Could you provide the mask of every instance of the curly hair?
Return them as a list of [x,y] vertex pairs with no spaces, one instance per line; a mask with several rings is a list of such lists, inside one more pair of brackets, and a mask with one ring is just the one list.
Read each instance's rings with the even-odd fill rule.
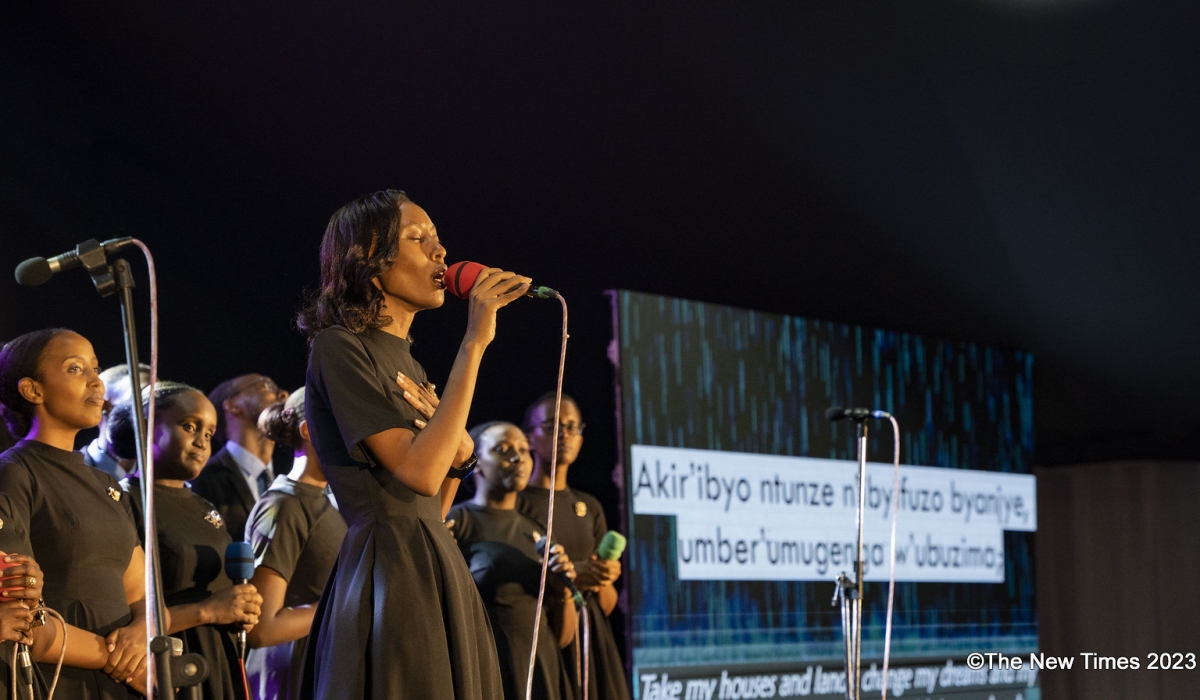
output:
[[383,293],[371,281],[391,267],[398,254],[400,223],[400,205],[412,202],[402,190],[387,189],[363,196],[341,207],[333,214],[325,231],[320,250],[321,279],[318,290],[307,298],[296,319],[296,327],[311,341],[321,330],[339,324],[353,333],[380,328],[392,321],[383,311]]
[[0,412],[12,437],[19,439],[24,438],[31,428],[35,407],[20,394],[18,387],[20,381],[25,378],[40,380],[42,376],[40,366],[46,347],[59,334],[73,332],[64,328],[51,328],[30,332],[17,337],[0,348]]

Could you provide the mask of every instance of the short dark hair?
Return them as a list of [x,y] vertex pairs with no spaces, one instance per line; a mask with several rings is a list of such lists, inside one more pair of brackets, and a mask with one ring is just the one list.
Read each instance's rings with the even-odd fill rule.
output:
[[23,439],[31,428],[35,407],[20,394],[18,387],[20,381],[25,378],[40,380],[41,376],[40,366],[46,347],[59,334],[73,332],[64,328],[50,328],[30,332],[17,337],[0,348],[0,411],[11,435],[17,439]]
[[391,319],[384,312],[383,293],[371,281],[389,269],[397,258],[402,204],[412,203],[404,191],[388,189],[363,196],[337,209],[328,223],[320,249],[321,278],[318,289],[308,299],[296,317],[296,326],[311,341],[321,330],[339,324],[354,334],[390,324]]
[[[498,420],[492,420],[474,426],[467,431],[475,444],[476,456],[479,449],[478,443],[483,434],[494,427],[501,426],[509,426],[521,431],[521,428],[508,421]],[[476,487],[473,479],[468,479],[463,481],[459,488],[459,494],[456,498],[456,501],[466,500],[474,495]],[[474,473],[478,479],[483,479],[483,472],[477,469]]]
[[[123,404],[113,409],[107,424],[107,435],[109,442],[109,449],[113,455],[121,459],[136,459],[136,440],[132,413],[134,404]],[[162,412],[175,406],[186,391],[199,391],[193,387],[184,383],[168,381],[160,381],[155,384],[153,397],[156,417]],[[145,417],[150,401],[149,386],[142,389],[141,409]],[[153,431],[153,426],[148,426],[149,430]]]
[[223,445],[226,441],[226,423],[223,404],[233,393],[233,389],[238,379],[245,375],[239,376],[223,381],[210,391],[207,396],[216,410],[218,422],[212,441],[214,445]]
[[[549,402],[552,403],[556,397],[556,391],[551,391],[544,394],[527,407],[524,413],[522,427],[525,431],[530,431],[537,426],[532,425],[532,418],[535,411],[541,406]],[[564,403],[569,402],[578,408],[578,404],[572,397],[565,393],[563,393],[560,400]]]
[[520,428],[507,421],[499,420],[492,420],[473,426],[468,432],[473,441],[478,445],[479,438],[488,430],[497,426],[509,426],[514,427],[520,430]]

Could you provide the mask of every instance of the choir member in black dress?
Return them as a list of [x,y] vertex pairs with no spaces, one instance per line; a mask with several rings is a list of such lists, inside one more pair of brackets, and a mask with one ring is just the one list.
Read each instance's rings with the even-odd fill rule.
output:
[[217,410],[219,423],[214,439],[215,453],[199,476],[190,482],[193,492],[215,504],[234,540],[244,539],[246,523],[251,509],[273,480],[271,464],[275,444],[258,431],[258,417],[267,406],[286,399],[289,392],[280,389],[271,378],[260,374],[247,374],[223,382],[210,392],[208,398]]
[[308,636],[317,604],[348,527],[331,501],[327,481],[314,448],[304,416],[304,387],[283,402],[265,408],[259,419],[260,430],[271,439],[296,451],[291,473],[278,476],[251,512],[246,535],[254,550],[256,569],[252,580],[264,600],[258,624],[250,631],[247,670],[251,689],[257,700],[289,700],[299,696],[299,680]]
[[[6,495],[0,492],[0,698],[11,698],[12,661],[15,642],[28,646],[32,660],[43,662],[50,668],[57,666],[61,655],[64,666],[101,670],[108,661],[107,641],[102,637],[70,625],[64,636],[62,622],[48,613],[34,614],[33,610],[43,603],[44,573],[32,557],[18,552],[29,548],[29,536],[22,523],[12,517],[13,510]],[[39,665],[32,667],[33,697],[37,700],[48,696],[48,687],[55,676],[43,677]],[[130,685],[140,692],[144,691],[144,677],[135,677]],[[18,683],[18,697],[28,698],[28,688]]]
[[[622,657],[617,647],[608,617],[616,605],[618,596],[613,584],[621,573],[620,561],[601,561],[595,553],[608,527],[600,502],[589,494],[570,488],[567,484],[568,470],[576,460],[583,442],[584,424],[577,403],[563,394],[560,408],[556,479],[554,484],[555,516],[554,540],[564,546],[577,571],[576,586],[586,595],[589,628],[588,700],[626,700],[630,697]],[[518,497],[518,510],[544,525],[550,496],[550,471],[553,442],[554,393],[542,396],[527,409],[524,422],[534,460],[534,469],[530,484]],[[575,646],[566,652],[568,663],[577,683],[582,680],[582,628]]]
[[[71,451],[78,431],[97,426],[104,404],[104,390],[92,345],[83,337],[61,328],[28,333],[9,342],[0,352],[0,405],[11,432],[24,438],[0,456],[0,492],[8,497],[13,522],[24,523],[30,548],[26,552],[36,558],[45,573],[44,597],[47,605],[60,612],[69,624],[94,634],[89,639],[106,645],[109,657],[102,670],[72,666],[63,669],[58,688],[59,697],[84,699],[128,697],[132,691],[127,685],[113,683],[106,675],[141,686],[144,682],[146,637],[144,602],[144,558],[128,501],[113,476],[85,465],[82,454]],[[44,674],[53,673],[53,667],[41,666]]]
[[456,543],[442,523],[473,447],[465,427],[483,351],[495,336],[497,310],[526,293],[530,279],[491,268],[481,273],[468,298],[467,330],[452,367],[439,407],[423,430],[415,426],[422,415],[409,403],[398,381],[425,382],[425,372],[410,354],[409,332],[416,312],[443,305],[446,252],[428,215],[401,192],[390,189],[362,197],[334,213],[321,246],[321,282],[315,298],[297,321],[312,342],[306,386],[306,417],[312,441],[349,529],[315,616],[305,662],[302,698],[420,698],[430,700],[497,700],[503,696],[495,648],[482,602]]
[[[527,485],[532,467],[527,440],[517,425],[491,421],[471,430],[478,457],[473,501],[457,505],[449,512],[455,523],[454,533],[485,603],[496,642],[506,700],[520,700],[525,694],[541,569],[537,542],[544,536],[544,528],[515,510],[517,495]],[[541,700],[572,700],[575,695],[560,649],[569,646],[574,639],[577,613],[573,599],[563,583],[563,575],[574,577],[573,566],[560,545],[553,545],[540,625],[532,697]]]
[[[184,652],[204,656],[208,665],[208,675],[201,685],[203,696],[210,700],[249,700],[234,642],[235,632],[255,625],[262,601],[252,584],[234,585],[224,573],[224,553],[232,539],[213,504],[191,492],[185,482],[199,474],[211,452],[211,438],[216,426],[216,412],[204,394],[187,385],[174,382],[158,382],[153,397],[155,411],[151,445],[155,474],[154,488],[159,556],[163,594],[170,618],[169,634],[183,640]],[[126,406],[113,413],[113,450],[123,458],[136,450],[131,413],[132,407]],[[122,482],[130,500],[140,533],[144,524],[141,475],[136,474]],[[150,397],[148,389],[143,392],[142,411],[148,412]]]

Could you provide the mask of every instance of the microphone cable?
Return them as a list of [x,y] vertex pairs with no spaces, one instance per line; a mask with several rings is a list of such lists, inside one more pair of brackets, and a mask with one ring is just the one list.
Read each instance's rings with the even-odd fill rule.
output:
[[245,659],[239,659],[240,679],[247,698],[251,698],[253,697],[250,691],[245,663]]
[[582,646],[581,700],[588,700],[589,694],[590,652],[590,616],[586,600],[583,609],[579,611],[579,616],[582,623],[582,643],[576,646]]
[[881,700],[887,700],[888,677],[895,584],[895,576],[897,524],[899,508],[900,467],[900,445],[899,426],[895,417],[888,413],[886,415],[893,427],[894,443],[894,477],[893,500],[893,515],[891,528],[890,551],[890,574],[889,579],[882,674],[882,689]]
[[136,238],[131,242],[142,251],[147,263],[150,293],[151,346],[148,391],[150,398],[146,418],[147,427],[143,449],[144,463],[141,485],[144,509],[144,516],[145,598],[147,633],[146,700],[153,700],[155,689],[155,659],[149,643],[165,631],[166,612],[164,603],[158,594],[158,584],[161,580],[161,570],[159,565],[154,488],[153,442],[155,403],[153,398],[158,375],[159,348],[157,275],[153,255],[146,244]]
[[542,555],[541,570],[527,676],[525,695],[526,700],[532,700],[535,668],[541,619],[551,548],[550,544],[553,540],[553,523],[557,466],[559,425],[568,334],[568,306],[563,296],[555,291],[555,296],[560,302],[562,309],[562,331],[560,357],[558,367],[553,419],[552,446],[550,474],[550,486],[548,502],[545,537],[547,544]]
[[[64,662],[67,645],[68,628],[63,617],[56,610],[40,605],[32,609],[33,614],[43,612],[56,619],[62,626],[63,635],[54,675],[47,695],[46,700],[53,700],[54,695]],[[21,646],[26,646],[14,642],[11,658],[11,700],[25,700],[18,695],[18,656]],[[29,700],[35,700],[32,685],[28,685],[29,691]]]

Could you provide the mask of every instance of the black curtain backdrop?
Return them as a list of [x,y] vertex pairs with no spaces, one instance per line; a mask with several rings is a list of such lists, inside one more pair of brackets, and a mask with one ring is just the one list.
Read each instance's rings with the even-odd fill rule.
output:
[[[157,252],[163,275],[164,375],[208,386],[241,371],[265,371],[295,387],[306,357],[288,323],[303,288],[316,280],[316,246],[331,211],[357,195],[384,187],[405,187],[437,223],[452,255],[516,269],[567,293],[576,311],[568,386],[585,397],[591,419],[611,411],[603,289],[624,288],[1035,352],[1038,461],[1048,465],[1127,458],[1200,459],[1200,364],[1192,361],[1200,294],[1193,263],[1200,258],[1200,64],[1195,50],[1200,4],[1183,0],[975,0],[530,4],[386,2],[149,5],[122,1],[95,5],[49,1],[0,7],[0,274],[32,255],[55,254],[91,236],[139,235]],[[509,415],[547,387],[553,362],[554,310],[530,306],[506,314],[481,387],[478,420]],[[100,341],[105,364],[120,356],[112,324],[77,277],[38,291],[0,284],[0,340],[48,324],[75,325]],[[461,334],[462,314],[451,305],[417,320],[417,354],[439,377]],[[586,456],[612,466],[612,430],[600,429]]]
[[[1036,542],[1037,587],[1041,649],[1049,654],[1078,657],[1072,671],[1044,671],[1040,678],[1046,700],[1172,700],[1197,697],[1200,672],[1200,598],[1200,560],[1195,556],[1200,533],[1196,504],[1200,503],[1200,462],[1128,461],[1041,469],[1037,471],[1039,524]],[[1142,661],[1140,670],[1080,670],[1084,651],[1107,656],[1137,656]],[[1147,670],[1147,653],[1196,653],[1197,670]]]

